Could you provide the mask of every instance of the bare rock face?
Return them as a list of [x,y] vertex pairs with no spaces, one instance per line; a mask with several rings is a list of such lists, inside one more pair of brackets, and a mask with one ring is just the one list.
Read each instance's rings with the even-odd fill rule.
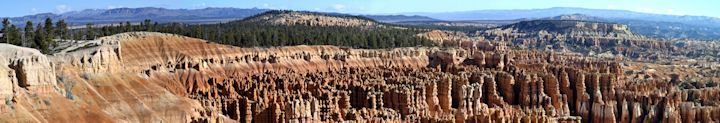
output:
[[[591,22],[568,20],[535,20],[531,21],[525,21],[495,28],[476,32],[475,34],[469,35],[470,39],[480,39],[479,43],[488,40],[494,44],[501,44],[505,43],[510,46],[525,49],[538,49],[562,53],[578,53],[590,56],[605,57],[621,57],[636,58],[646,60],[651,60],[666,59],[670,56],[663,54],[681,54],[690,56],[694,56],[699,53],[691,47],[687,47],[680,45],[673,45],[673,42],[667,39],[660,39],[648,37],[631,32],[627,25],[607,23]],[[483,47],[461,47],[465,49],[488,49]],[[691,50],[678,50],[681,46]],[[699,47],[705,49],[703,45]]]
[[452,46],[459,47],[463,49],[468,50],[471,52],[475,52],[476,50],[483,51],[499,51],[508,50],[507,43],[503,42],[491,42],[486,40],[482,37],[469,37],[466,33],[460,32],[454,32],[437,30],[433,30],[428,32],[417,34],[418,37],[422,37],[427,39],[432,40],[438,44],[445,46]]
[[330,16],[317,13],[298,12],[272,11],[273,13],[265,13],[255,17],[250,17],[247,22],[254,22],[267,23],[275,25],[296,25],[319,26],[334,26],[357,27],[386,27],[383,25],[381,25],[374,21],[367,19],[363,19],[351,17],[346,17]]
[[422,37],[427,38],[427,39],[436,41],[438,44],[451,45],[450,43],[461,41],[459,42],[466,42],[470,41],[470,38],[467,38],[467,37],[465,33],[457,32],[452,32],[437,30],[433,30],[433,31],[417,34],[418,37]]
[[534,21],[524,21],[517,23],[504,26],[499,28],[514,28],[521,29],[517,31],[523,32],[527,31],[531,31],[539,29],[547,30],[553,32],[564,33],[566,34],[580,32],[592,32],[601,34],[606,33],[610,33],[632,35],[636,35],[638,34],[633,34],[630,30],[627,25],[619,24],[606,23],[594,22],[576,21],[568,20],[538,20]]
[[[527,50],[481,50],[425,48],[403,48],[374,50],[341,48],[332,46],[301,46],[266,48],[240,48],[212,43],[197,39],[168,34],[143,32],[120,34],[86,42],[97,46],[84,49],[72,48],[53,55],[43,55],[36,51],[20,52],[26,49],[16,47],[0,49],[3,54],[0,69],[0,98],[7,100],[0,108],[3,112],[0,117],[15,122],[52,122],[56,121],[79,122],[101,121],[138,122],[414,122],[649,122],[718,122],[720,92],[719,88],[680,89],[675,85],[662,80],[647,80],[629,79],[620,64],[616,62]],[[48,87],[45,90],[31,87]],[[24,80],[21,76],[32,78]]]
[[[56,78],[53,67],[51,63],[45,55],[34,49],[21,47],[5,44],[0,44],[0,55],[3,56],[0,63],[3,63],[2,66],[6,66],[15,71],[14,78],[8,78],[10,81],[7,82],[15,81],[17,85],[16,86],[29,89],[40,92],[51,92],[55,90],[53,88],[56,84]],[[6,76],[10,76],[12,74],[6,73]]]
[[[78,69],[88,73],[111,73],[121,71],[123,70],[124,66],[122,63],[121,51],[118,39],[112,39],[116,37],[103,37],[96,40],[86,42],[82,44],[78,44],[78,46],[84,46],[82,47],[73,47],[67,48],[63,51],[53,54],[52,60],[61,63],[70,64]],[[68,51],[72,51],[72,53],[68,53]]]
[[0,66],[0,100],[2,100],[2,102],[0,102],[0,104],[2,104],[9,103],[4,100],[10,100],[13,98],[14,94],[14,85],[18,85],[16,83],[17,80],[15,76],[15,72],[14,70],[4,66]]

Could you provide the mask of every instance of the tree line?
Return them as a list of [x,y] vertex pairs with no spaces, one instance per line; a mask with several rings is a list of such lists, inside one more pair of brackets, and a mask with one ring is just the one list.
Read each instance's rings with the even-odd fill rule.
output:
[[273,46],[310,45],[325,45],[346,46],[356,48],[367,48],[371,49],[400,47],[423,46],[431,46],[435,44],[431,41],[414,35],[424,31],[420,29],[401,29],[379,28],[363,28],[335,26],[322,27],[318,26],[307,26],[297,25],[291,26],[249,23],[235,22],[229,22],[231,23],[213,24],[194,26],[189,27],[191,31],[187,32],[180,32],[175,34],[182,34],[217,42],[224,44],[247,47],[264,46],[264,47]]
[[104,26],[97,28],[90,23],[83,29],[79,29],[71,31],[75,36],[85,36],[77,38],[89,40],[98,37],[107,36],[124,32],[141,31],[159,32],[177,34],[206,40],[223,44],[245,47],[258,47],[308,45],[325,45],[346,46],[356,48],[367,48],[371,49],[400,47],[423,46],[435,46],[434,42],[428,39],[422,38],[414,35],[428,30],[419,28],[400,29],[388,28],[365,28],[334,26],[329,26],[325,27],[296,25],[292,26],[264,24],[260,23],[247,23],[242,20],[216,24],[195,24],[169,23],[159,24],[150,20],[146,20],[135,24],[128,22]]
[[3,21],[3,43],[7,42],[11,44],[35,48],[40,50],[44,53],[50,52],[50,48],[57,45],[53,39],[90,40],[100,37],[112,35],[125,32],[142,31],[159,32],[177,34],[206,40],[223,44],[245,47],[261,47],[282,46],[305,45],[325,45],[346,46],[356,48],[367,48],[371,49],[401,47],[424,46],[435,46],[436,44],[432,41],[414,35],[428,30],[419,28],[398,29],[392,28],[366,28],[331,26],[324,27],[316,26],[307,26],[297,25],[293,26],[262,24],[256,23],[247,23],[241,20],[226,23],[210,24],[184,24],[175,22],[159,24],[148,19],[141,22],[135,23],[128,22],[98,26],[91,23],[85,25],[85,28],[69,29],[63,19],[53,24],[51,19],[47,18],[45,25],[39,24],[33,28],[33,23],[28,21],[26,27],[22,30],[11,25],[7,22]]
[[27,21],[25,27],[23,28],[16,27],[14,24],[10,24],[10,20],[6,17],[2,22],[3,27],[0,31],[3,35],[0,39],[0,43],[7,43],[15,45],[34,48],[39,50],[44,53],[49,53],[51,47],[57,46],[55,39],[70,39],[70,36],[68,34],[69,30],[67,24],[63,19],[54,23],[50,18],[45,19],[44,23],[39,23],[38,22],[36,26],[32,21]]

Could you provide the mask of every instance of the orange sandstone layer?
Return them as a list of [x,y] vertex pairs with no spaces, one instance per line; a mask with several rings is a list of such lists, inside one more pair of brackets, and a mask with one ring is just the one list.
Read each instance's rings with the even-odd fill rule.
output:
[[[371,50],[350,49],[331,46],[300,46],[269,48],[241,48],[211,43],[197,39],[158,33],[134,32],[105,37],[89,42],[99,46],[90,48],[73,50],[48,56],[40,54],[25,54],[2,59],[2,66],[23,66],[31,63],[25,62],[3,62],[16,60],[22,56],[28,56],[34,65],[25,69],[0,67],[0,96],[5,95],[6,105],[0,105],[0,118],[13,122],[267,122],[334,122],[347,121],[370,122],[717,122],[720,112],[718,88],[681,90],[671,83],[660,81],[636,81],[626,77],[621,64],[581,57],[560,56],[545,52],[512,50],[493,48],[476,51],[472,50],[428,48],[406,48]],[[20,79],[17,73],[30,73],[43,70],[50,74],[21,74],[29,78],[56,78],[50,82],[39,79]],[[47,83],[43,84],[20,84],[16,83]],[[14,48],[10,54],[20,51]]]

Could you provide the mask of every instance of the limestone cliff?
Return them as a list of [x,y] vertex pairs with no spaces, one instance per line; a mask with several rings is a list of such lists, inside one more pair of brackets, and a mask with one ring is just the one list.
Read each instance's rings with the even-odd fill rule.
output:
[[270,11],[264,13],[249,17],[241,21],[251,23],[260,23],[276,25],[284,25],[291,26],[295,25],[316,26],[333,26],[356,27],[386,27],[385,25],[381,24],[371,19],[357,16],[342,15],[334,16],[318,13],[307,12],[285,11]]
[[0,44],[0,59],[3,62],[0,62],[0,66],[8,67],[12,70],[6,71],[6,76],[14,76],[14,77],[7,79],[13,82],[16,86],[28,89],[35,91],[44,92],[54,91],[53,87],[56,85],[56,82],[53,65],[48,59],[45,55],[34,49],[22,47],[6,44]]
[[[718,88],[680,89],[674,84],[661,80],[647,80],[631,79],[622,63],[591,58],[571,56],[531,50],[512,50],[499,47],[480,50],[448,48],[353,49],[330,46],[299,46],[260,48],[241,48],[217,44],[197,39],[169,34],[142,32],[133,32],[115,35],[85,42],[52,55],[44,55],[32,49],[1,45],[2,56],[0,70],[0,96],[5,95],[5,105],[0,105],[0,117],[10,122],[246,122],[494,122],[718,122],[720,111]],[[32,89],[36,87],[48,87],[48,89]]]
[[663,56],[657,53],[668,54],[686,54],[690,55],[692,50],[681,50],[667,39],[652,38],[634,33],[625,25],[619,24],[566,20],[535,20],[533,21],[524,21],[517,23],[491,29],[476,32],[470,37],[481,37],[484,39],[495,42],[502,42],[521,49],[538,49],[563,53],[574,52],[590,56],[611,57],[617,55],[630,58],[639,58],[645,60],[657,60],[668,56]]

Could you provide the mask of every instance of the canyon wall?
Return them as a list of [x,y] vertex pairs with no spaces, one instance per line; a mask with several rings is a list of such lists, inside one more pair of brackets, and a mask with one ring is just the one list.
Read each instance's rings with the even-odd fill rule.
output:
[[[368,122],[717,122],[720,115],[719,88],[681,89],[669,82],[658,80],[637,81],[627,76],[622,64],[592,58],[557,55],[550,52],[505,49],[504,45],[490,45],[494,48],[480,49],[430,48],[405,48],[366,50],[327,46],[303,46],[256,48],[241,48],[217,44],[197,39],[169,34],[142,32],[133,32],[114,35],[87,42],[97,46],[88,48],[76,47],[57,54],[45,56],[34,50],[15,47],[2,49],[3,57],[0,68],[0,98],[4,98],[6,105],[0,105],[0,118],[18,122],[66,122],[95,121],[118,122],[336,122],[345,121]],[[488,47],[474,42],[473,47]],[[38,53],[19,53],[25,50]]]

